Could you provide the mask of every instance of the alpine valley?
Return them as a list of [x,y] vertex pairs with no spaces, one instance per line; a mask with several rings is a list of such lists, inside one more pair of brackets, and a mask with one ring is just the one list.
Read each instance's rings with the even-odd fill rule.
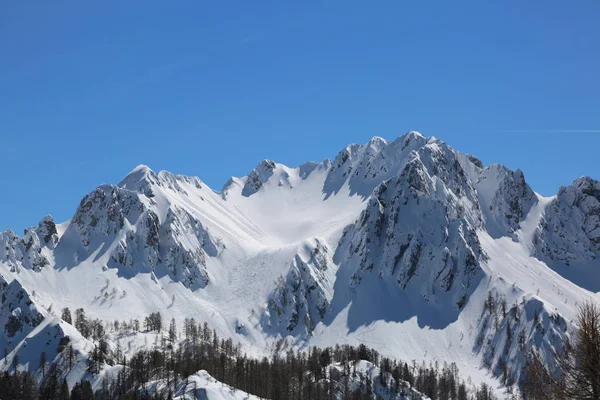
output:
[[[71,219],[60,223],[47,216],[20,236],[11,230],[0,234],[0,345],[4,350],[1,370],[28,370],[39,384],[45,377],[39,354],[44,352],[49,367],[66,363],[65,346],[71,346],[70,367],[59,371],[70,387],[87,378],[96,390],[106,376],[116,376],[123,367],[120,362],[101,362],[94,371],[89,368],[90,356],[98,344],[94,337],[61,316],[61,309],[84,310],[87,320],[104,321],[108,348],[132,359],[136,352],[164,346],[161,335],[143,322],[157,311],[165,322],[174,319],[178,331],[183,332],[185,321],[207,322],[219,337],[230,339],[251,357],[260,358],[314,346],[324,348],[338,344],[365,345],[385,356],[420,363],[453,363],[475,383],[488,383],[501,398],[507,385],[520,383],[527,352],[536,351],[551,371],[556,368],[553,355],[572,334],[579,304],[596,299],[600,288],[600,181],[583,176],[548,199],[532,191],[521,171],[495,164],[485,166],[478,158],[455,150],[439,139],[410,132],[390,142],[376,136],[364,145],[352,144],[340,151],[332,161],[309,162],[293,168],[266,159],[245,177],[231,179],[217,192],[198,178],[138,166],[118,184],[103,184],[84,197]],[[205,371],[199,371],[182,382],[172,395],[185,397],[186,385],[202,386],[206,398],[251,398],[245,393],[226,390]],[[142,321],[140,329],[114,329],[114,321]]]

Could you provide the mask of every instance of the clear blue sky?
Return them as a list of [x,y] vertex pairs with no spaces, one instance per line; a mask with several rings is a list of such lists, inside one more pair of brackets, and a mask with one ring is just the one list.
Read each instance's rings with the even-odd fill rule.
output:
[[198,176],[218,190],[230,175],[246,175],[261,159],[270,158],[292,166],[329,157],[351,142],[365,142],[374,135],[392,139],[410,129],[443,139],[457,149],[477,155],[486,163],[498,162],[523,170],[534,190],[549,195],[583,174],[599,178],[600,112],[600,1],[527,1],[289,1],[2,1],[0,10],[0,231],[10,228],[20,232],[50,212],[60,222],[71,217],[82,197],[101,183],[116,183],[137,164]]

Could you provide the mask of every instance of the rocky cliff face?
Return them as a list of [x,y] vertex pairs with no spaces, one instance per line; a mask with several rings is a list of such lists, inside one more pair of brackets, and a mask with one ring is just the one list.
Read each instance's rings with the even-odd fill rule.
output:
[[600,252],[600,181],[595,180],[588,177],[583,177],[574,181],[572,185],[560,188],[556,198],[548,205],[543,219],[534,238],[535,254],[539,259],[563,263],[569,265],[574,262],[589,262],[597,259]]
[[276,286],[267,302],[267,308],[262,318],[264,326],[270,330],[277,328],[282,329],[290,334],[309,335],[313,330],[317,322],[323,319],[329,309],[332,293],[332,264],[330,251],[324,243],[317,239],[313,239],[310,244],[312,248],[306,260],[301,255],[296,255],[290,264],[286,277],[281,276],[277,281]]
[[27,292],[17,280],[8,283],[0,275],[0,326],[3,327],[0,336],[0,344],[7,353],[13,350],[16,345],[43,321],[44,317],[33,302]]
[[[75,256],[75,263],[85,260],[93,254],[96,259],[106,259],[103,268],[117,268],[122,276],[131,276],[141,272],[153,273],[159,276],[168,275],[174,281],[183,283],[186,287],[194,289],[205,287],[210,278],[206,269],[206,257],[215,257],[218,253],[218,246],[202,223],[182,207],[174,204],[167,208],[166,214],[159,205],[166,202],[161,194],[163,189],[173,191],[183,196],[188,195],[181,182],[185,182],[195,188],[202,188],[200,180],[164,173],[158,174],[142,168],[134,170],[119,186],[111,185],[103,185],[84,197],[65,233],[57,245],[57,250],[63,254],[73,251],[73,241],[78,240],[82,246]],[[102,258],[103,254],[108,254],[107,258]],[[161,220],[159,214],[164,215]]]
[[475,230],[483,224],[477,201],[477,193],[466,175],[452,150],[439,142],[433,141],[412,154],[397,177],[383,182],[375,189],[359,219],[344,231],[336,257],[345,260],[341,263],[352,267],[354,272],[349,283],[353,288],[359,286],[362,280],[370,275],[395,282],[399,291],[411,287],[417,288],[423,298],[429,301],[440,302],[439,293],[449,293],[454,307],[458,309],[463,308],[473,284],[477,283],[481,275],[481,263],[486,257],[481,249]]
[[268,179],[272,176],[277,164],[270,160],[263,160],[248,176],[245,184],[242,190],[242,195],[247,197],[257,192]]
[[538,204],[538,199],[536,195],[526,182],[521,170],[512,171],[502,165],[494,164],[483,168],[479,169],[475,184],[479,194],[480,204],[486,223],[486,230],[494,237],[508,236],[516,240],[515,232],[521,228],[520,224],[525,218],[534,205]]
[[176,281],[180,281],[187,287],[192,288],[205,287],[209,282],[209,276],[206,267],[206,257],[217,257],[219,250],[219,246],[213,239],[201,222],[180,207],[175,206],[167,212],[166,218],[159,231],[160,235],[158,239],[162,244],[161,249],[163,264],[168,270],[169,275]]
[[500,377],[505,384],[510,385],[518,384],[523,377],[522,372],[527,362],[527,355],[532,351],[538,353],[546,362],[551,371],[558,372],[558,364],[553,356],[554,352],[562,352],[568,339],[568,322],[558,313],[538,298],[534,296],[523,297],[521,301],[513,304],[508,304],[503,296],[490,292],[488,298],[481,308],[481,314],[477,322],[477,331],[473,351],[482,355],[482,365],[487,368],[496,376]]
[[50,264],[51,254],[58,240],[56,226],[51,216],[47,216],[35,227],[29,228],[25,230],[23,237],[20,238],[17,234],[12,231],[8,231],[0,234],[0,259],[11,267],[12,271],[17,271],[21,268],[25,268],[39,271]]
[[323,192],[330,195],[339,191],[344,184],[348,185],[351,194],[357,194],[364,197],[369,196],[372,190],[383,181],[395,176],[402,168],[410,153],[423,147],[428,140],[417,132],[410,132],[390,143],[384,139],[375,136],[365,145],[353,144],[340,151],[332,163],[323,186]]
[[128,227],[136,224],[142,214],[148,212],[148,208],[136,192],[122,189],[114,185],[105,185],[98,188],[83,198],[68,228],[81,238],[81,243],[88,252],[93,251],[106,240],[113,238],[123,230],[127,221]]

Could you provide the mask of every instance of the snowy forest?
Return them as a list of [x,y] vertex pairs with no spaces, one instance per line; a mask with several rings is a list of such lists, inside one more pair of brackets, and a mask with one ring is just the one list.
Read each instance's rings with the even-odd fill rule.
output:
[[[77,309],[73,322],[70,309],[64,308],[61,317],[71,323],[96,343],[88,358],[88,372],[90,376],[100,374],[106,366],[119,366],[115,376],[104,376],[95,391],[87,378],[71,388],[62,377],[73,367],[73,349],[68,339],[60,342],[61,362],[49,364],[43,351],[40,355],[39,368],[43,377],[39,386],[30,372],[16,368],[0,375],[0,399],[31,400],[65,400],[186,399],[186,393],[176,398],[179,386],[189,387],[189,377],[198,371],[204,370],[232,392],[241,391],[259,398],[300,400],[309,399],[415,399],[448,400],[495,400],[491,387],[484,383],[477,387],[464,378],[455,363],[441,365],[402,361],[381,356],[377,351],[362,344],[356,347],[349,345],[322,348],[312,347],[305,351],[290,350],[277,352],[270,358],[255,359],[244,354],[240,345],[219,337],[208,324],[186,318],[181,331],[173,318],[166,327],[159,313],[152,313],[142,321],[105,323],[87,318],[83,309]],[[559,375],[548,373],[534,351],[529,355],[520,392],[514,392],[509,398],[535,400],[565,399],[598,399],[600,386],[600,309],[590,303],[581,307],[578,316],[578,330],[564,353],[554,355],[560,359],[561,371]],[[160,343],[155,349],[140,351],[128,359],[120,348],[111,349],[107,341],[107,331],[120,335],[131,335],[140,330],[159,333]]]
[[[120,366],[115,376],[104,376],[100,387],[93,390],[89,380],[83,380],[70,389],[63,377],[73,366],[73,349],[65,339],[61,345],[61,362],[49,366],[44,352],[40,354],[39,368],[43,375],[39,389],[33,376],[27,371],[4,372],[0,381],[0,399],[44,400],[91,399],[102,400],[125,399],[173,399],[178,387],[196,371],[205,370],[218,381],[230,386],[231,391],[239,390],[266,399],[393,399],[494,400],[490,386],[483,383],[479,388],[470,383],[470,379],[462,377],[456,364],[426,364],[415,361],[405,362],[381,356],[377,351],[362,344],[356,347],[347,345],[323,348],[312,347],[304,351],[289,350],[275,354],[270,358],[255,359],[246,355],[239,344],[234,344],[232,340],[220,338],[207,322],[201,323],[186,318],[182,329],[178,329],[174,318],[166,325],[159,313],[152,313],[142,321],[137,320],[107,323],[87,318],[83,309],[76,309],[74,319],[67,307],[62,312],[62,318],[76,327],[84,335],[96,344],[88,357],[88,374],[95,375],[100,374],[105,366]],[[134,335],[139,331],[159,333],[160,343],[155,349],[140,351],[128,359],[119,347],[111,349],[107,340],[107,331],[114,335]]]

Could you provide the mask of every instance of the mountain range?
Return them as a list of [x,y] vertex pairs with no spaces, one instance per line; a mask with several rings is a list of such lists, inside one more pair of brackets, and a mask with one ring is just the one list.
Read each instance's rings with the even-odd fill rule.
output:
[[[20,235],[12,231],[0,233],[0,345],[4,350],[1,368],[38,370],[39,353],[46,352],[49,362],[61,356],[58,349],[66,336],[76,350],[78,368],[73,368],[66,378],[71,385],[86,375],[87,354],[95,345],[59,316],[61,308],[83,309],[90,317],[105,321],[139,319],[158,311],[166,319],[208,321],[222,337],[230,338],[247,352],[258,357],[293,348],[363,343],[390,357],[455,363],[476,382],[520,381],[527,350],[537,351],[550,369],[556,368],[552,355],[570,337],[578,305],[597,298],[600,287],[600,181],[581,176],[552,197],[541,197],[528,184],[522,171],[496,164],[484,165],[477,157],[457,151],[439,139],[411,131],[390,142],[377,136],[364,145],[350,144],[333,158],[292,167],[264,159],[247,176],[230,178],[220,191],[212,189],[199,178],[154,171],[141,164],[116,184],[102,184],[83,198],[69,221],[58,223],[49,215]],[[132,352],[152,345],[135,335],[117,344]]]

